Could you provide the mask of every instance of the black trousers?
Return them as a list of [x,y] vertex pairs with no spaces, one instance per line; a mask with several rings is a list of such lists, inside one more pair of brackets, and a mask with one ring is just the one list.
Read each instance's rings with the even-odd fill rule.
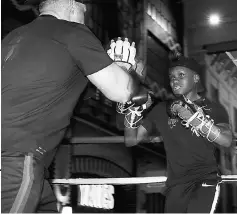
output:
[[195,184],[189,185],[191,184],[181,184],[173,187],[167,192],[166,196],[165,209],[165,213],[214,213],[216,207],[218,202],[220,191],[220,184],[217,183],[217,181],[211,181],[206,183],[206,182]]
[[24,154],[17,152],[2,152],[1,162],[2,164],[2,168],[1,201],[1,213],[57,213],[57,201],[55,196],[49,183],[45,178],[45,171],[44,164],[31,153]]

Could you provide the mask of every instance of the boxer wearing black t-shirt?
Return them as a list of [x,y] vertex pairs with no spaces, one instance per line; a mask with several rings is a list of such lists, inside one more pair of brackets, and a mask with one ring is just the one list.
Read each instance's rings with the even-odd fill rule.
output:
[[104,50],[100,42],[84,24],[84,17],[85,5],[71,0],[46,0],[41,7],[41,16],[32,22],[13,31],[5,37],[2,43],[2,139],[2,195],[1,200],[2,212],[56,212],[56,201],[48,183],[44,178],[44,164],[46,155],[52,158],[54,151],[62,139],[71,117],[73,110],[89,79],[98,88],[111,100],[124,103],[130,99],[136,85],[130,75],[113,62]]
[[[216,146],[205,138],[201,137],[198,137],[188,129],[181,125],[180,121],[174,121],[167,116],[166,103],[162,102],[153,108],[145,120],[142,126],[147,129],[146,123],[153,122],[161,134],[163,139],[166,153],[167,163],[167,177],[166,188],[167,186],[166,195],[166,212],[169,213],[179,212],[177,213],[190,212],[208,212],[211,208],[214,197],[216,185],[208,187],[199,187],[208,180],[215,180],[219,171],[216,159]],[[194,102],[199,105],[205,106],[206,112],[216,123],[228,123],[228,116],[224,108],[217,104],[202,98]],[[194,199],[192,202],[192,196]]]
[[154,136],[159,132],[163,139],[166,153],[167,163],[166,201],[165,212],[170,213],[207,213],[214,211],[218,197],[216,190],[218,181],[218,175],[219,171],[217,161],[215,155],[217,145],[223,146],[227,147],[231,145],[232,139],[232,134],[229,126],[228,116],[224,108],[216,103],[208,101],[203,97],[199,95],[203,89],[200,83],[199,66],[197,62],[192,59],[181,57],[179,60],[171,64],[169,74],[171,87],[174,95],[180,100],[183,96],[192,101],[197,106],[201,107],[206,115],[214,121],[214,126],[219,128],[220,134],[216,136],[214,141],[210,142],[207,138],[200,135],[193,130],[186,128],[179,117],[171,117],[167,102],[161,102],[154,107],[143,120],[139,128],[135,129],[129,127],[125,128],[125,143],[129,146],[135,145],[145,139],[149,139],[149,136]]
[[111,64],[113,62],[104,51],[100,42],[85,25],[59,20],[52,16],[41,16],[33,22],[10,33],[4,40],[2,46],[3,63],[2,78],[2,150],[28,151],[30,147],[35,149],[39,146],[47,150],[54,149],[64,134],[65,128],[68,126],[73,109],[77,101],[84,89],[88,81],[86,76],[94,73]]

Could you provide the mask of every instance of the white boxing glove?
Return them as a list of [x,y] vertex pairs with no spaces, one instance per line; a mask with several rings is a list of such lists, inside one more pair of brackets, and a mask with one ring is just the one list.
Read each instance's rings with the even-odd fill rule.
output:
[[110,48],[107,52],[111,59],[115,61],[120,67],[125,67],[128,71],[131,67],[136,65],[135,56],[136,58],[136,53],[135,42],[130,43],[128,40],[128,38],[124,38],[124,40],[123,41],[121,37],[119,37],[115,40],[111,40]]

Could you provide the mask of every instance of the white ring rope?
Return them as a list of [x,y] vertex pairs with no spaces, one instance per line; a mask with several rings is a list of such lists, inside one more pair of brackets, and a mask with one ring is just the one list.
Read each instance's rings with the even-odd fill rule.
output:
[[91,178],[83,179],[85,178],[67,179],[55,179],[51,182],[54,184],[71,184],[75,185],[84,184],[114,184],[118,185],[133,184],[137,184],[156,183],[162,183],[166,181],[168,177],[164,176],[160,176],[158,177],[137,177],[119,178]]
[[[139,184],[158,183],[162,183],[166,182],[167,178],[166,176],[159,176],[157,177],[138,177],[118,178],[90,178],[84,179],[86,178],[66,179],[56,179],[52,180],[52,183],[55,184],[62,184],[81,185],[88,185],[93,184],[97,185],[106,184],[120,185],[133,184]],[[222,175],[221,178],[221,182],[237,182],[237,175]]]
[[[120,143],[124,143],[124,136],[105,136],[103,137],[75,137],[71,138],[71,143],[74,144],[97,144]],[[160,137],[156,137],[156,142],[162,142],[162,138]]]
[[221,182],[237,182],[237,175],[222,175],[221,178]]

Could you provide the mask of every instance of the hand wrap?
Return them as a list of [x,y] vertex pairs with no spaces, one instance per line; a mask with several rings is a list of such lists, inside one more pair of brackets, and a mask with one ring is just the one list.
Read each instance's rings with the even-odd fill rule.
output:
[[189,100],[178,99],[180,100],[175,100],[168,104],[167,107],[167,111],[170,118],[180,118],[181,122],[182,125],[188,128],[191,128],[191,131],[197,135],[198,137],[201,136],[206,137],[208,141],[212,142],[216,140],[220,134],[220,129],[214,125],[214,120],[209,117],[211,116],[205,114],[202,108]]

